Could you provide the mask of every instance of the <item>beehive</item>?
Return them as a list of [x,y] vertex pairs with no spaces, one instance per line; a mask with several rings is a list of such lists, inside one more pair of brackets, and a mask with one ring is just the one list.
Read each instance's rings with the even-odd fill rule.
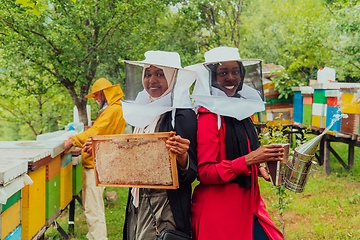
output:
[[303,98],[303,120],[302,122],[304,125],[311,126],[312,122],[312,111],[313,97],[313,93],[314,91],[312,87],[302,87],[301,90],[301,94]]
[[82,189],[82,165],[80,164],[78,165],[73,165],[73,194],[74,196],[79,194]]
[[19,226],[21,222],[21,200],[19,200],[3,212],[1,214],[1,219],[0,217],[1,225],[1,239],[3,239],[7,236]]
[[326,126],[331,128],[328,130],[340,132],[340,128],[341,118],[340,119],[341,111],[340,105],[341,103],[341,96],[339,90],[326,90],[325,95],[326,98],[327,96],[327,111]]
[[341,121],[340,132],[346,134],[358,134],[359,124],[359,114],[347,114],[346,113],[347,117],[342,117]]
[[22,225],[20,225],[7,236],[3,239],[6,240],[21,240],[22,238]]
[[65,167],[61,168],[60,175],[60,205],[61,209],[65,209],[67,205],[71,202],[73,196],[73,192],[72,185],[73,187],[72,173],[72,169],[73,165],[71,164],[67,164]]
[[30,178],[35,182],[31,185],[28,185],[23,188],[23,195],[22,218],[22,239],[27,240],[31,239],[38,231],[45,227],[45,210],[46,204],[45,189],[46,169],[47,168],[43,167],[35,171],[29,173]]
[[[303,119],[303,98],[301,94],[301,91],[294,91],[294,122],[297,123],[302,123]],[[295,88],[294,90],[296,90]]]
[[340,132],[346,134],[358,134],[359,132],[359,114],[360,106],[359,99],[357,95],[358,88],[353,85],[349,85],[349,87],[344,87],[340,88],[340,92],[342,93],[341,99],[341,111],[342,115],[340,128]]
[[66,153],[67,154],[61,156],[61,168],[63,168],[69,164],[71,161],[72,163],[72,152],[70,152]]
[[327,127],[326,126],[326,106],[327,108],[326,104],[317,103],[313,103],[312,108],[312,126],[323,128]]
[[61,212],[60,203],[60,172],[57,176],[53,177],[50,181],[46,181],[46,212],[45,216],[46,222],[47,227],[49,227],[52,222],[59,216]]

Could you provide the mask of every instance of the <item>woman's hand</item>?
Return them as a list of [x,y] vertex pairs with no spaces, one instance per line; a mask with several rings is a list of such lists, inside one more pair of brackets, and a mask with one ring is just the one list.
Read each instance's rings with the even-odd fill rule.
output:
[[83,146],[83,151],[87,153],[92,154],[92,139],[91,137],[87,139]]
[[283,145],[279,144],[275,144],[271,145],[266,145],[262,146],[246,155],[245,154],[245,159],[247,166],[251,166],[249,165],[264,163],[270,161],[281,161],[282,159],[284,150]]
[[260,174],[266,181],[270,181],[270,177],[266,166],[262,165],[260,165],[258,169],[258,170]]
[[177,154],[177,160],[181,167],[181,168],[185,169],[187,165],[187,160],[188,156],[187,152],[189,148],[190,142],[189,140],[181,137],[182,136],[177,135],[176,136],[170,137],[166,142],[166,147],[172,152],[176,154]]

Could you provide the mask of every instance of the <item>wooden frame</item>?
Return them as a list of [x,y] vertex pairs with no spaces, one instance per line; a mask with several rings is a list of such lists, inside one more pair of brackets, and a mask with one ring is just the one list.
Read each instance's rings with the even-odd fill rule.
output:
[[[175,132],[161,132],[159,133],[137,134],[102,135],[92,136],[92,153],[94,161],[96,186],[126,187],[149,188],[172,189],[177,189],[179,186],[177,169],[176,154],[168,150],[165,143],[168,138],[175,135]],[[148,150],[156,147],[156,151],[150,151]]]

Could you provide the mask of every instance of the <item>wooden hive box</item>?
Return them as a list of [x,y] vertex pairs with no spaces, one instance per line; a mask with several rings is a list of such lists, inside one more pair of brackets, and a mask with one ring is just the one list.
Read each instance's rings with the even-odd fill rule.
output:
[[60,175],[60,205],[62,210],[66,208],[67,205],[71,202],[73,195],[73,181],[72,177],[73,175],[72,171],[73,165],[71,164],[67,164],[65,167],[61,168]]
[[3,239],[6,240],[17,240],[21,239],[22,231],[22,225],[19,226],[7,236]]
[[169,151],[166,147],[166,140],[176,134],[173,132],[160,132],[162,133],[139,134],[102,135],[93,137],[92,148],[94,158],[96,183],[99,186],[139,187],[144,188],[152,188],[175,189],[179,187],[177,172],[176,154]]
[[21,224],[21,200],[19,200],[3,212],[2,211],[0,219],[1,225],[1,239],[3,239],[7,236]]
[[46,225],[48,228],[61,213],[60,202],[60,172],[57,176],[53,177],[50,181],[46,181],[45,186],[46,192],[46,209],[45,213]]
[[73,165],[72,175],[73,183],[73,196],[75,196],[79,194],[82,189],[82,165],[80,164],[76,165]]
[[46,176],[46,167],[42,167],[35,171],[27,173],[34,183],[31,185],[26,185],[22,190],[22,240],[28,240],[33,238],[38,239],[34,236],[42,235],[42,232],[45,231],[45,223],[46,201],[46,192],[45,188]]

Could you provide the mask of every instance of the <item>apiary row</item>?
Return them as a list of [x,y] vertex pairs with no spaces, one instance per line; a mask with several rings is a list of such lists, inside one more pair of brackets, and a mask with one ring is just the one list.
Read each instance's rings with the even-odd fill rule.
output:
[[330,131],[346,134],[359,134],[359,118],[360,106],[359,102],[360,92],[360,84],[346,83],[318,83],[310,87],[299,87],[293,88],[294,94],[294,118],[293,120],[295,125],[303,125],[324,128],[329,128]]
[[69,204],[74,196],[80,192],[82,187],[82,171],[80,149],[76,149],[64,154],[64,141],[0,141],[0,207],[1,211],[0,224],[0,235],[1,239],[12,240],[19,240],[38,239],[43,235],[45,231]]

